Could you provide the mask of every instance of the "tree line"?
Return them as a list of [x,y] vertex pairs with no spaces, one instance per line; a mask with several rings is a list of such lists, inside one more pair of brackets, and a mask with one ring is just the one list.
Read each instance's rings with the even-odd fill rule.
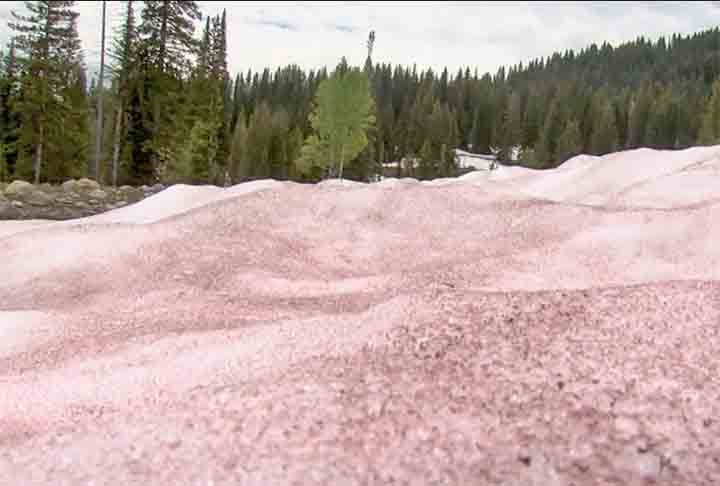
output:
[[[106,183],[138,185],[156,183],[227,184],[263,178],[312,182],[343,169],[343,177],[367,182],[383,171],[383,164],[405,160],[414,162],[390,169],[394,175],[429,179],[457,174],[452,150],[458,148],[480,153],[496,153],[503,161],[538,169],[553,168],[578,153],[601,155],[617,150],[644,147],[678,149],[697,144],[720,144],[720,30],[716,28],[686,36],[677,35],[652,41],[642,37],[619,46],[592,45],[577,52],[570,50],[482,75],[467,67],[455,73],[373,62],[374,31],[369,39],[365,66],[350,68],[344,57],[334,69],[304,70],[296,65],[230,75],[227,59],[227,13],[203,19],[195,1],[147,0],[138,16],[137,2],[126,0],[122,24],[111,38],[110,82],[101,98],[98,87],[88,81],[78,33],[76,1],[25,1],[27,14],[14,14],[10,26],[14,33],[0,62],[0,179],[56,182],[87,175]],[[97,171],[92,161],[98,100],[103,102],[102,154]],[[350,102],[361,108],[361,116],[345,118],[327,107]],[[343,123],[362,128],[343,139],[340,133]],[[331,111],[337,115],[329,125],[319,118]]]

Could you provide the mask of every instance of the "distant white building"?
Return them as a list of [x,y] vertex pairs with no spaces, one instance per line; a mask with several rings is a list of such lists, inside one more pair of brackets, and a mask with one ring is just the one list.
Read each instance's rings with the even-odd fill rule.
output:
[[472,169],[479,170],[493,170],[497,165],[497,158],[495,154],[487,154],[473,153],[458,149],[454,149],[455,160],[458,168],[462,170]]

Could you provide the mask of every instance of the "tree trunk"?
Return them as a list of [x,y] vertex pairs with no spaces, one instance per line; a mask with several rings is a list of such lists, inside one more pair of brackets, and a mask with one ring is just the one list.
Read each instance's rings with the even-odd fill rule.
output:
[[112,183],[113,187],[117,187],[118,166],[122,128],[123,106],[121,101],[116,111],[113,146],[112,163]]
[[159,51],[159,65],[161,73],[165,73],[165,66],[167,47],[168,30],[169,4],[169,0],[163,0],[161,18],[160,42]]
[[40,138],[36,149],[34,165],[34,182],[36,185],[39,184],[42,165],[42,161],[44,140],[44,126],[41,125],[39,129],[39,134]]
[[344,144],[341,148],[340,162],[339,169],[339,178],[342,182],[343,174],[344,154]]
[[103,90],[105,43],[106,6],[106,0],[102,1],[102,18],[101,41],[101,59],[99,76],[97,88],[98,90],[97,100],[98,104],[97,115],[95,148],[94,173],[95,180],[99,182],[101,178],[100,175],[100,162],[102,155],[103,125]]

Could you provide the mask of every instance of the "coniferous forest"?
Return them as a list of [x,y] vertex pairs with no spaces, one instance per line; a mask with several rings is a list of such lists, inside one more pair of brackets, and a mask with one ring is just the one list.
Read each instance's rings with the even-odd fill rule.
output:
[[[315,95],[323,80],[352,71],[363,73],[372,98],[372,120],[359,151],[345,162],[344,177],[366,182],[382,171],[382,164],[405,159],[417,160],[417,166],[397,166],[395,176],[429,179],[457,174],[451,151],[456,148],[483,153],[497,152],[499,159],[537,169],[552,168],[578,153],[600,155],[619,150],[643,147],[673,149],[720,142],[720,32],[717,28],[687,36],[678,35],[653,41],[643,38],[614,47],[604,42],[575,52],[570,50],[498,70],[495,74],[479,73],[471,67],[454,72],[419,71],[415,67],[373,63],[374,32],[369,38],[366,64],[353,69],[344,59],[332,68],[306,71],[295,65],[255,73],[227,65],[227,15],[203,19],[196,1],[146,0],[140,13],[138,2],[126,1],[122,27],[108,35],[108,70],[102,95],[88,76],[77,29],[76,1],[26,1],[26,13],[14,12],[10,26],[15,34],[3,51],[0,69],[0,179],[55,183],[86,175],[107,184],[139,185],[156,183],[225,184],[265,178],[313,182],[327,175],[323,168],[298,163],[311,136]],[[100,98],[102,103],[102,156],[94,162],[95,134]],[[514,147],[520,147],[518,160],[509,161]]]

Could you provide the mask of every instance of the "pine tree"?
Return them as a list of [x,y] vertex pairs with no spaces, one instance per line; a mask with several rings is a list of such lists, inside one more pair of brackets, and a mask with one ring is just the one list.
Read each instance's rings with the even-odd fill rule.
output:
[[557,142],[561,134],[561,131],[565,125],[564,120],[564,116],[559,99],[557,97],[552,100],[545,120],[541,134],[534,149],[535,153],[535,158],[538,165],[534,168],[543,169],[552,167],[556,165],[557,157]]
[[288,150],[289,120],[289,116],[287,112],[284,108],[280,108],[272,113],[271,122],[271,136],[269,152],[270,177],[277,180],[286,180],[288,176],[289,155]]
[[[9,24],[16,34],[15,41],[22,73],[21,82],[22,95],[16,107],[21,116],[21,126],[19,141],[25,155],[33,154],[32,177],[35,183],[39,183],[44,172],[48,172],[44,159],[55,160],[58,148],[67,143],[67,134],[80,139],[77,133],[68,134],[67,130],[81,129],[81,124],[70,127],[63,125],[77,118],[77,106],[70,92],[78,81],[78,72],[83,68],[76,22],[78,14],[73,9],[75,1],[25,1],[29,15],[19,15],[13,12],[14,21]],[[77,155],[82,159],[62,161],[75,165],[85,163],[82,153]]]
[[247,148],[247,139],[248,135],[247,124],[244,113],[241,111],[238,115],[235,125],[231,142],[228,166],[229,166],[230,176],[234,184],[244,180],[250,175],[250,169],[247,165],[247,158],[246,154]]
[[428,180],[433,179],[436,175],[436,160],[433,154],[430,141],[429,140],[425,140],[419,154],[419,178],[422,180]]
[[702,116],[702,120],[698,138],[698,143],[704,145],[712,145],[720,143],[720,80],[713,82],[712,88],[712,92],[708,99]]
[[594,155],[604,155],[618,149],[618,137],[617,126],[615,120],[615,113],[613,108],[609,101],[605,101],[604,105],[598,106],[598,117],[594,125],[590,145],[590,153]]
[[193,38],[195,27],[194,22],[201,19],[201,14],[196,1],[164,0],[146,0],[143,2],[142,19],[139,31],[145,46],[145,54],[149,64],[155,68],[158,72],[179,78],[191,70],[190,59],[197,51],[197,41]]
[[137,33],[135,23],[133,0],[127,0],[123,23],[117,32],[113,44],[113,51],[109,54],[115,65],[110,67],[114,75],[117,88],[117,93],[115,102],[112,153],[112,185],[117,187],[121,150],[127,130],[127,114],[126,109],[128,104],[132,82],[137,82],[136,69],[136,54],[135,45],[137,41]]
[[227,63],[227,28],[226,11],[223,10],[222,16],[216,17],[213,22],[213,30],[211,50],[212,54],[212,67],[211,72],[214,85],[214,92],[215,100],[213,106],[213,114],[217,119],[217,149],[213,165],[216,183],[220,182],[220,176],[224,177],[227,166],[227,158],[229,154],[231,115],[231,110],[229,94],[230,80]]
[[263,179],[271,177],[272,168],[270,161],[270,153],[273,133],[272,132],[272,114],[269,103],[263,100],[252,114],[248,125],[246,151],[246,156],[249,164],[248,177],[251,179]]
[[7,55],[2,58],[2,70],[0,74],[0,153],[3,159],[3,173],[2,180],[12,180],[15,176],[15,169],[18,155],[17,146],[20,123],[20,116],[15,107],[19,94],[19,74],[14,41],[11,40]]
[[[194,37],[195,21],[202,18],[196,1],[164,0],[144,1],[139,30],[138,56],[143,58],[142,72],[138,75],[143,79],[143,91],[146,102],[142,104],[145,127],[136,133],[149,135],[149,140],[137,141],[150,155],[151,173],[146,168],[136,172],[161,177],[180,157],[180,153],[186,145],[195,124],[190,122],[192,109],[187,100],[191,95],[186,89],[186,79],[192,72],[192,59],[198,50],[198,44]],[[203,131],[198,127],[196,134]]]
[[507,105],[504,111],[502,120],[498,158],[501,160],[510,160],[512,152],[514,146],[522,143],[522,108],[519,93],[516,92],[511,95],[507,101]]
[[650,112],[646,130],[646,140],[648,146],[657,149],[672,149],[678,139],[679,123],[679,111],[672,97],[672,91],[669,87],[662,90],[653,104]]
[[637,148],[645,145],[645,139],[647,132],[647,125],[652,107],[653,99],[652,89],[649,85],[645,85],[639,91],[636,98],[631,101],[630,110],[628,132],[628,148]]
[[558,140],[555,158],[558,163],[564,162],[570,158],[580,153],[582,149],[582,136],[580,131],[579,124],[575,119],[570,119],[565,125],[564,129]]

